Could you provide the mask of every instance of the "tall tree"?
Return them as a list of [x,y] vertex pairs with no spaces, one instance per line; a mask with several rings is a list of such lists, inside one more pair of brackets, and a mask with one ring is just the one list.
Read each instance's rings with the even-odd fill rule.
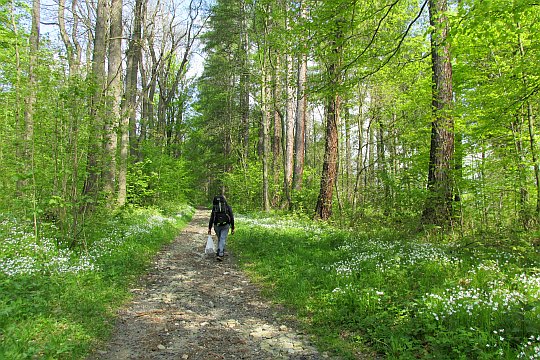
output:
[[107,85],[107,109],[108,115],[105,120],[105,156],[106,162],[104,168],[104,191],[109,200],[109,206],[111,206],[113,197],[116,193],[116,178],[117,164],[116,155],[118,144],[118,137],[117,133],[121,115],[120,106],[122,95],[122,36],[123,32],[122,15],[122,0],[111,0],[110,29]]
[[118,195],[117,202],[119,206],[123,206],[127,199],[127,168],[129,155],[135,156],[137,147],[136,128],[137,92],[138,77],[141,58],[142,25],[146,8],[144,0],[136,0],[135,4],[132,33],[127,53],[126,86],[123,107],[121,116],[120,133],[119,169],[118,176]]
[[[285,51],[285,60],[286,72],[285,76],[286,92],[286,104],[284,130],[285,139],[284,144],[284,190],[286,207],[290,207],[291,203],[291,188],[293,176],[294,158],[294,149],[295,109],[295,78],[294,63],[292,51],[291,40],[286,39],[287,47]],[[285,1],[285,25],[287,33],[291,32],[294,15],[293,14],[292,5],[289,1]]]
[[89,134],[89,148],[87,154],[87,171],[83,193],[84,195],[96,198],[98,194],[99,166],[99,155],[102,153],[101,148],[101,144],[103,121],[101,112],[103,109],[105,69],[106,57],[106,41],[108,33],[108,8],[106,0],[98,0],[94,36],[94,40],[92,57],[91,78],[93,83],[94,89],[90,107],[90,120],[91,122]]
[[447,12],[448,8],[447,0],[429,0],[429,9],[430,23],[433,29],[431,35],[432,83],[432,125],[428,180],[428,196],[422,218],[423,223],[443,226],[451,224],[453,220],[453,181],[454,133],[452,79],[452,67],[450,53],[450,45],[448,41],[449,29]]
[[338,150],[339,144],[338,129],[341,98],[339,91],[341,84],[342,49],[345,22],[339,17],[333,20],[333,28],[331,34],[330,46],[331,51],[327,56],[327,75],[328,83],[325,95],[325,118],[326,122],[325,143],[325,150],[321,177],[320,190],[315,211],[315,217],[324,220],[328,219],[332,215],[333,193],[338,174]]
[[[307,96],[306,92],[307,72],[307,50],[305,45],[301,45],[300,44],[302,50],[299,58],[297,76],[296,117],[295,122],[296,126],[295,137],[294,160],[293,189],[297,191],[302,188],[304,166],[305,150],[305,134],[307,110]],[[306,20],[307,16],[307,8],[304,0],[300,5],[300,20]],[[301,42],[305,44],[306,38]]]

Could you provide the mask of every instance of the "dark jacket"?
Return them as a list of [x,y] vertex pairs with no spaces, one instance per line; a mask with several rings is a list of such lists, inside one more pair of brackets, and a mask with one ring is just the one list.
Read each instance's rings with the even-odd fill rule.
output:
[[[227,203],[226,206],[226,214],[228,214],[230,219],[231,230],[234,230],[234,217],[232,209]],[[211,229],[214,224],[215,226],[216,221],[215,217],[216,218],[214,209],[212,209],[211,215],[210,217],[209,224],[208,228]]]

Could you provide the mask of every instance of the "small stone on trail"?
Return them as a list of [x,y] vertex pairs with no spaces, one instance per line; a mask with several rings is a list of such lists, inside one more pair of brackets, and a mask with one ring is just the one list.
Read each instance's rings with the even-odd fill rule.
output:
[[189,358],[189,355],[185,354],[182,356],[182,360],[183,358],[184,360]]
[[160,350],[165,350],[166,348],[164,345],[160,344],[156,347]]

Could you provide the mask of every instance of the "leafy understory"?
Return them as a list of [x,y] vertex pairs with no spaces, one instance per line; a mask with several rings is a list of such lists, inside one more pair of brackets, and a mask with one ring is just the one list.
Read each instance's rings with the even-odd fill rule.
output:
[[62,359],[84,358],[86,354],[98,340],[106,338],[111,328],[111,322],[117,308],[130,297],[129,284],[144,271],[155,253],[166,243],[171,241],[193,213],[193,208],[182,206],[167,214],[157,209],[133,209],[89,226],[86,238],[71,249],[63,240],[51,235],[56,233],[54,227],[42,230],[44,235],[36,239],[29,226],[5,215],[0,225],[0,235],[3,240],[0,244],[0,358],[13,359],[47,358]]
[[539,250],[532,247],[514,251],[486,246],[472,248],[456,242],[432,243],[422,238],[412,238],[383,230],[372,230],[369,234],[364,232],[338,230],[322,224],[273,218],[246,218],[239,219],[238,231],[232,243],[245,268],[265,285],[278,300],[294,307],[303,315],[307,327],[320,338],[321,345],[341,352],[343,356],[355,357],[356,352],[372,349],[391,358],[476,359],[531,359],[540,358],[540,285]]

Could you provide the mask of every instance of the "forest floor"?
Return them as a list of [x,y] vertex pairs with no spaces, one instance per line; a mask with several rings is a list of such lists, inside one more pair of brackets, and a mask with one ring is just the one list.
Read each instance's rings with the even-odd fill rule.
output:
[[318,352],[307,336],[297,329],[293,315],[288,311],[263,299],[258,288],[236,267],[233,254],[226,253],[223,263],[216,261],[215,256],[204,255],[208,219],[209,213],[197,209],[191,222],[172,243],[161,250],[149,271],[132,291],[134,295],[132,302],[119,312],[117,322],[110,342],[97,349],[90,355],[89,360],[121,359],[278,359],[330,359],[328,354]]

